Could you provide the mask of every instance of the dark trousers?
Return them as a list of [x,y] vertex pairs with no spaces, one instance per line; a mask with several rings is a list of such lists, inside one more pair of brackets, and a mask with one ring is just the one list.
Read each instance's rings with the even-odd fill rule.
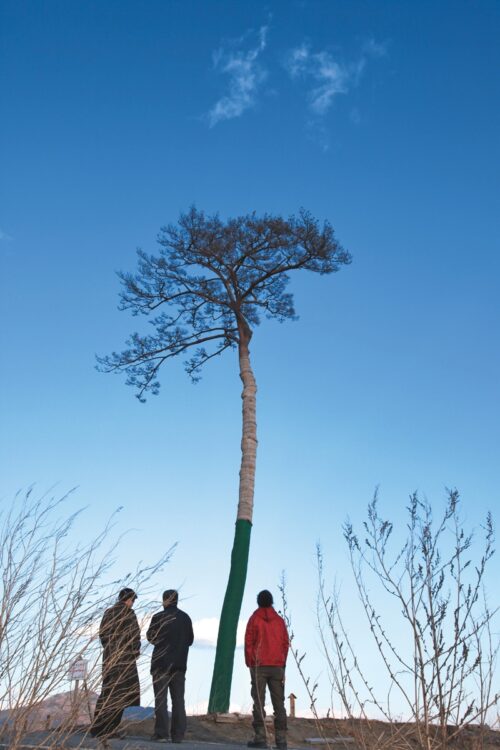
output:
[[[172,741],[178,741],[183,739],[186,729],[186,717],[184,697],[185,687],[185,671],[158,671],[153,674],[153,684],[155,699],[155,724],[154,733],[163,738],[168,739],[171,734]],[[171,724],[169,732],[169,720],[167,704],[168,691],[169,691],[172,705],[171,712]]]
[[135,655],[130,658],[121,660],[110,665],[104,661],[103,668],[103,678],[101,692],[96,704],[90,732],[93,736],[104,737],[115,732],[120,724],[124,709],[129,706],[140,705],[140,688]]
[[251,679],[251,694],[253,701],[253,725],[256,741],[266,741],[265,718],[266,714],[264,709],[265,703],[266,688],[268,686],[274,713],[274,720],[275,738],[277,743],[286,743],[287,720],[284,691],[284,678],[285,672],[284,668],[272,666],[261,666],[250,669]]
[[102,692],[98,698],[95,708],[93,720],[90,731],[93,736],[100,737],[105,737],[115,732],[120,724],[124,709],[124,705],[117,705],[113,696]]

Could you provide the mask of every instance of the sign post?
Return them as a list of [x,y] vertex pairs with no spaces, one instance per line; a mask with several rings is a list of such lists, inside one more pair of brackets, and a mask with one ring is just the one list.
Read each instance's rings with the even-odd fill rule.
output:
[[84,691],[87,692],[86,678],[87,676],[87,661],[80,657],[71,662],[68,672],[68,679],[72,682],[74,682],[74,687],[71,691],[71,697],[73,717],[76,723],[78,712],[80,700],[79,691],[79,685],[81,680]]

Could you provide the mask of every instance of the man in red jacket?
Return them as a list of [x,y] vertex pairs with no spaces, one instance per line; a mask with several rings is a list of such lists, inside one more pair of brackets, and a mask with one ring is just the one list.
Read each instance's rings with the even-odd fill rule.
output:
[[289,645],[289,639],[285,623],[282,617],[277,614],[273,607],[273,596],[268,590],[262,590],[257,597],[258,608],[251,616],[247,624],[245,636],[245,661],[251,672],[251,693],[253,701],[253,717],[254,739],[247,743],[248,747],[257,748],[268,748],[264,719],[266,715],[264,710],[266,685],[269,689],[274,712],[274,722],[276,745],[279,750],[287,750],[287,719],[284,694],[285,668]]

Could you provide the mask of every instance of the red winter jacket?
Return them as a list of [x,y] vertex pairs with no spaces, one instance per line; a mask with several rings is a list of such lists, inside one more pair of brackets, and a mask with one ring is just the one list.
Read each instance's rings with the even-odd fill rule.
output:
[[285,667],[289,645],[289,639],[285,623],[282,617],[276,613],[273,607],[259,607],[252,615],[247,624],[245,635],[245,662],[248,667],[263,666],[274,666]]

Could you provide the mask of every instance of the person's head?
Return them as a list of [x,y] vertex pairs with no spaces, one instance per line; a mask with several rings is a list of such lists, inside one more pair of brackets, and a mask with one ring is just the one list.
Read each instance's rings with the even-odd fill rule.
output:
[[133,589],[129,588],[125,588],[120,591],[118,597],[118,601],[124,604],[128,607],[131,608],[137,598],[137,595]]
[[273,606],[273,597],[271,593],[267,590],[262,590],[257,596],[257,603],[259,607],[265,607],[265,608]]
[[178,600],[178,591],[171,589],[163,591],[163,606],[166,607],[173,606],[177,606]]

